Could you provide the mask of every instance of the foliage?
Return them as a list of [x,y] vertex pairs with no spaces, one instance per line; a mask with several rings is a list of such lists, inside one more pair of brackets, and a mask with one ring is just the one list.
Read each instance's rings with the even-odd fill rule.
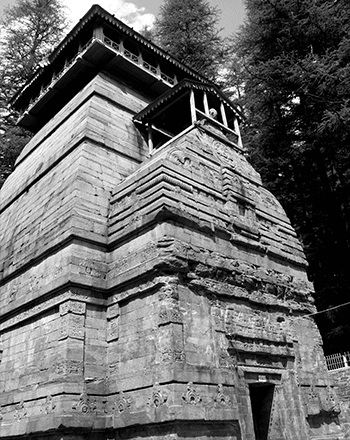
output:
[[2,136],[2,145],[0,145],[0,187],[12,171],[15,162],[18,156],[25,145],[30,139],[30,135],[26,131],[15,126],[11,126],[6,130],[6,134]]
[[0,68],[0,186],[11,171],[17,156],[30,137],[29,133],[14,125],[18,115],[8,108],[8,101],[15,92],[28,81],[50,50],[59,42],[67,23],[64,8],[60,0],[19,0],[16,4],[5,11],[5,17],[1,26],[1,41],[0,52],[2,60]]
[[[246,0],[248,20],[236,40],[236,49],[244,66],[245,94],[243,98],[247,119],[244,130],[245,144],[250,151],[252,161],[261,173],[265,182],[281,201],[303,241],[309,264],[309,276],[314,281],[316,292],[316,305],[320,311],[348,302],[350,285],[350,271],[347,266],[350,256],[350,168],[350,3],[344,0]],[[350,349],[350,329],[348,325],[348,315],[350,307],[342,307],[319,315],[318,322],[324,341],[326,353]]]
[[163,6],[161,4],[159,15],[156,20],[154,30],[155,40],[162,48],[182,62],[190,66],[207,77],[212,80],[216,77],[222,60],[225,54],[225,46],[217,28],[219,17],[219,12],[217,8],[211,7],[207,1],[203,0],[164,0]]
[[153,27],[148,27],[150,26],[145,25],[138,31],[141,35],[150,41],[152,41],[152,43],[155,39]]
[[218,76],[216,80],[217,84],[221,87],[224,92],[242,113],[244,113],[244,109],[243,107],[245,95],[245,80],[244,67],[241,59],[236,54],[234,42],[234,37],[229,37],[226,42],[226,53]]

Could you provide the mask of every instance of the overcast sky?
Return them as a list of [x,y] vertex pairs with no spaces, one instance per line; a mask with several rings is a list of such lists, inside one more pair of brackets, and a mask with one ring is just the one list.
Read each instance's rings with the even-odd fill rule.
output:
[[[135,0],[131,1],[121,0],[97,0],[93,1],[87,0],[63,0],[70,11],[70,18],[74,24],[85,14],[92,4],[98,3],[105,9],[130,25],[136,30],[138,30],[145,25],[152,25],[154,19],[163,0]],[[244,17],[244,11],[243,0],[209,0],[209,3],[214,6],[218,6],[221,11],[221,20],[220,27],[224,28],[223,35],[229,35],[238,30],[238,27],[243,23]],[[2,15],[4,6],[14,4],[16,0],[0,0],[0,19]]]

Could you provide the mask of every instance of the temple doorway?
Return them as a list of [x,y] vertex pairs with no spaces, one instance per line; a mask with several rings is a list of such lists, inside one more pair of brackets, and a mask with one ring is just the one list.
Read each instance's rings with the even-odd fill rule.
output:
[[256,440],[268,440],[269,427],[270,423],[271,411],[273,402],[274,392],[275,385],[271,384],[249,384],[249,390],[254,426],[255,436]]

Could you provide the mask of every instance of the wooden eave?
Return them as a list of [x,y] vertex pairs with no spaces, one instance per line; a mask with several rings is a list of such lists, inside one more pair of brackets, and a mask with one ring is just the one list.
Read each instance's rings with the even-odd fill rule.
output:
[[[173,86],[175,82],[160,71],[156,75],[144,67],[145,63],[141,64],[126,58],[124,53],[116,51],[113,42],[110,45],[105,37],[96,37],[94,30],[99,26],[105,29],[109,29],[136,45],[139,49],[141,54],[150,54],[170,70],[178,80],[188,77],[201,82],[207,81],[204,77],[171,56],[106,11],[98,5],[93,5],[90,9],[78,23],[37,70],[30,81],[15,94],[10,102],[14,108],[23,113],[18,123],[34,132],[39,129],[100,71],[104,70],[114,75],[126,75],[146,87],[157,97]],[[85,42],[83,47],[79,46],[81,41]]]

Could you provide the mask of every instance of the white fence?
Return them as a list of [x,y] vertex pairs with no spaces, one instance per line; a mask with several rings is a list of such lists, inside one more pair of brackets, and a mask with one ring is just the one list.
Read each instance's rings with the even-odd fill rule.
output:
[[325,356],[328,370],[331,371],[350,367],[350,352],[345,352],[343,353],[339,353]]

